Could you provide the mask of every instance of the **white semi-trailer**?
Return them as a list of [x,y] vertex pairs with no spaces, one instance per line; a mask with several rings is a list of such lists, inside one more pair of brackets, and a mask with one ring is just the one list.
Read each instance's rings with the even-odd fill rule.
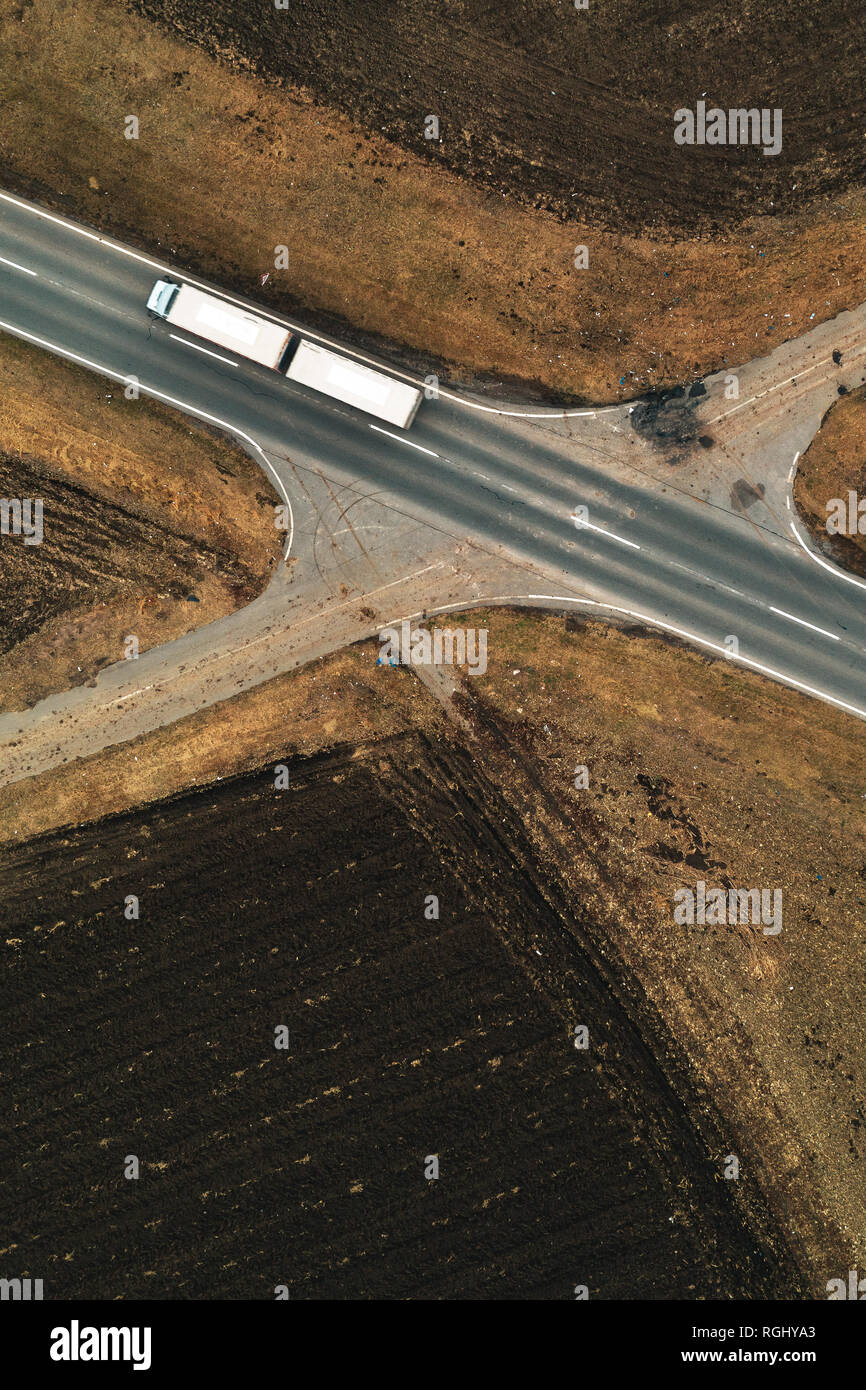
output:
[[168,280],[157,280],[147,301],[147,309],[176,327],[269,368],[280,369],[292,340],[292,335],[287,329],[260,317],[243,308],[208,294],[188,284],[179,285]]
[[319,345],[301,339],[285,373],[287,378],[328,395],[406,430],[411,425],[420,404],[422,393],[418,389],[335,353]]

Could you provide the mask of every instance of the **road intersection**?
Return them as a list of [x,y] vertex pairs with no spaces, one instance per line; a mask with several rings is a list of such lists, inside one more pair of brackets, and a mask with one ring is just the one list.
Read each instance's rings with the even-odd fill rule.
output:
[[[859,585],[813,553],[791,507],[790,477],[795,456],[807,446],[841,385],[851,390],[866,378],[866,304],[781,345],[745,366],[733,366],[686,391],[655,402],[565,412],[497,404],[446,390],[424,402],[412,430],[404,436],[252,364],[213,352],[149,319],[143,305],[164,263],[17,198],[0,194],[0,328],[170,403],[232,433],[258,461],[292,509],[286,562],[263,594],[247,608],[140,657],[104,669],[96,682],[0,718],[1,782],[13,781],[166,723],[380,628],[394,618],[499,600],[623,617],[676,634],[706,651],[726,656],[866,719],[866,611]],[[274,314],[311,338],[333,341]]]

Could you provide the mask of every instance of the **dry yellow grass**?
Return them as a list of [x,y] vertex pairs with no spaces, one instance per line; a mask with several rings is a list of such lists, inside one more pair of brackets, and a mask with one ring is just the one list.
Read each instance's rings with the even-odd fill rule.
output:
[[44,499],[44,542],[31,548],[10,536],[0,542],[1,611],[6,639],[0,659],[0,709],[21,708],[92,678],[100,667],[123,658],[125,636],[135,634],[142,652],[234,610],[260,592],[279,559],[282,536],[274,524],[276,495],[256,464],[239,449],[148,399],[126,400],[120,387],[7,335],[0,335],[0,465],[6,495]]
[[0,842],[31,837],[62,825],[87,822],[248,770],[272,759],[308,755],[339,741],[349,728],[358,746],[405,727],[405,712],[394,693],[423,710],[427,700],[423,691],[403,673],[397,673],[383,700],[381,676],[360,649],[352,649],[273,680],[167,727],[41,776],[0,788]]
[[[668,242],[612,235],[510,204],[413,157],[304,95],[232,71],[132,14],[105,0],[83,0],[60,11],[48,0],[36,0],[25,9],[4,3],[0,28],[0,69],[4,74],[4,121],[0,147],[6,179],[44,199],[62,195],[62,207],[166,253],[176,248],[180,262],[281,307],[301,306],[327,323],[342,317],[361,338],[377,335],[407,348],[419,367],[431,355],[448,363],[457,378],[521,379],[572,398],[611,399],[750,359],[860,299],[866,254],[864,199],[858,195],[797,221],[766,218],[729,239]],[[589,270],[573,269],[574,246],[586,243],[591,251]],[[289,270],[274,270],[274,247],[290,247]],[[139,116],[140,139],[124,139],[124,117]]]
[[[843,397],[831,407],[818,433],[800,459],[794,485],[794,495],[799,510],[815,540],[840,562],[860,573],[866,573],[866,534],[860,534],[860,520],[866,530],[866,517],[856,519],[856,530],[850,529],[853,518],[849,513],[849,491],[855,492],[858,503],[866,497],[866,386]],[[827,505],[838,499],[845,503],[844,534],[827,531],[828,516],[837,514],[837,509]]]
[[[865,1258],[866,1213],[857,1115],[866,1101],[862,1007],[866,910],[866,797],[859,737],[847,717],[747,673],[651,637],[637,637],[593,624],[569,633],[561,618],[495,611],[473,614],[471,623],[489,628],[488,673],[468,680],[461,710],[479,732],[470,753],[493,798],[501,797],[534,846],[542,890],[564,883],[575,915],[630,996],[706,1090],[725,1127],[721,1141],[751,1165],[800,1258],[817,1281],[837,1274],[833,1261]],[[375,756],[378,741],[413,728],[432,743],[463,737],[409,671],[375,668],[376,644],[366,644],[281,678],[115,750],[0,790],[0,840],[8,842],[129,808],[287,757],[310,755],[340,743],[350,729],[359,756]],[[764,936],[759,927],[681,928],[673,923],[673,892],[698,881],[783,889],[784,925],[780,936]],[[578,764],[589,769],[589,787],[573,786]]]
[[274,552],[274,511],[257,503],[256,492],[279,502],[257,464],[240,449],[176,412],[149,399],[127,400],[122,387],[6,334],[0,335],[0,446],[5,452],[41,460],[55,473],[94,494],[212,546],[230,549],[252,567],[262,567],[263,557]]

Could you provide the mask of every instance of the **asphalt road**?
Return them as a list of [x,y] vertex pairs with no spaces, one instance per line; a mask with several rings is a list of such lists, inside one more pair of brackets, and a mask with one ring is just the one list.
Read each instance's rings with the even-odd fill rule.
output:
[[[140,381],[141,389],[231,429],[276,477],[292,503],[295,524],[292,542],[301,582],[313,584],[316,547],[321,538],[323,484],[351,531],[353,504],[374,498],[380,513],[427,532],[513,558],[543,578],[539,592],[617,609],[721,653],[735,640],[744,663],[866,718],[866,591],[806,552],[792,535],[785,489],[795,447],[806,445],[841,381],[852,387],[863,379],[866,312],[858,310],[740,371],[741,406],[726,402],[723,379],[707,379],[707,394],[687,407],[689,419],[712,432],[718,454],[714,460],[692,440],[673,459],[671,439],[645,425],[639,431],[627,407],[532,420],[521,418],[522,406],[500,414],[486,403],[448,398],[424,401],[411,431],[383,433],[374,421],[220,349],[211,349],[147,315],[144,301],[162,267],[144,255],[5,197],[0,202],[0,327],[99,370]],[[751,480],[758,459],[765,501],[746,506],[732,498],[735,475]],[[0,739],[18,734],[47,710],[0,719]],[[842,369],[830,363],[830,342],[844,346]],[[141,670],[116,677],[115,688],[141,680]],[[575,507],[587,507],[588,526],[575,526]],[[218,623],[204,631],[221,641]],[[234,638],[245,621],[235,614]]]

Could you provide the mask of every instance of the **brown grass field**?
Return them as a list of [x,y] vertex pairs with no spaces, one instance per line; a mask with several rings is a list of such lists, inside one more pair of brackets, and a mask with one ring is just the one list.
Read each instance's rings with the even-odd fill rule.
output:
[[[359,23],[342,4],[334,8],[328,40],[306,46],[306,69],[284,49],[286,75],[252,75],[254,26],[224,43],[213,34],[227,8],[187,7],[194,46],[113,0],[84,0],[61,11],[47,0],[25,6],[0,2],[0,71],[7,73],[0,165],[2,182],[268,303],[451,379],[549,399],[606,401],[635,395],[750,359],[863,298],[866,255],[860,127],[840,108],[838,138],[822,128],[834,123],[809,79],[814,67],[808,29],[776,59],[789,101],[810,99],[778,164],[755,150],[741,151],[745,173],[735,178],[729,149],[713,164],[705,152],[686,151],[678,166],[670,163],[673,89],[645,133],[623,139],[613,165],[619,195],[637,185],[635,163],[644,165],[657,199],[675,197],[678,217],[688,208],[718,212],[716,227],[704,230],[641,212],[637,220],[608,216],[610,203],[572,195],[572,170],[562,163],[569,149],[595,188],[612,155],[601,137],[612,114],[601,105],[581,143],[557,125],[545,99],[543,119],[489,103],[473,37],[467,37],[464,58],[474,75],[462,90],[474,107],[446,129],[446,153],[466,146],[474,159],[454,158],[456,172],[407,137],[405,115],[362,122],[355,85],[317,95],[311,87],[332,61],[348,72]],[[480,127],[492,115],[523,139],[553,142],[518,160],[503,189],[481,157]],[[645,28],[620,4],[597,30],[603,42],[616,21],[626,33],[628,63],[610,49],[618,68],[649,87]],[[728,70],[717,75],[720,93],[751,49],[746,29],[763,23],[724,10]],[[570,79],[576,57],[557,29],[538,32],[560,55],[552,90],[565,92],[566,112],[581,113]],[[840,91],[860,74],[856,33],[841,19],[831,43],[850,47],[836,73]],[[403,101],[407,68],[393,58],[375,68],[378,92],[394,83],[393,110]],[[677,20],[680,84],[694,92],[692,34]],[[518,49],[504,75],[515,100],[540,98],[512,64],[537,60]],[[550,174],[568,194],[568,220],[550,196],[531,197],[532,180]],[[438,10],[425,11],[431,55],[443,56]],[[815,142],[809,170],[791,166],[798,148],[796,130]],[[381,25],[391,42],[419,44],[418,27]],[[140,118],[139,140],[122,138],[128,113]],[[574,270],[575,245],[590,247],[589,269]],[[275,246],[290,247],[289,270],[275,271]],[[781,168],[799,185],[796,195],[777,191]],[[719,179],[737,195],[726,212],[719,200]],[[419,118],[432,99],[422,81],[416,90]],[[502,146],[503,137],[487,129],[486,151]],[[579,81],[594,84],[591,52]]]
[[[862,1022],[866,831],[860,749],[847,718],[741,671],[651,637],[523,613],[492,612],[471,618],[490,629],[488,675],[466,681],[460,708],[476,734],[470,744],[409,672],[376,669],[373,645],[350,650],[112,751],[0,791],[3,863],[12,877],[62,843],[75,823],[92,822],[84,837],[97,846],[119,813],[134,844],[135,809],[180,797],[192,816],[219,794],[217,778],[253,777],[251,796],[284,757],[300,772],[322,755],[338,758],[330,774],[336,798],[357,761],[445,865],[455,869],[496,941],[506,942],[564,1020],[573,1011],[576,959],[592,960],[687,1109],[704,1157],[734,1151],[755,1185],[742,1190],[741,1218],[755,1238],[797,1267],[803,1287],[819,1297],[826,1279],[864,1259],[863,1127],[866,1122]],[[673,892],[702,878],[709,884],[779,886],[784,893],[784,929],[776,938],[752,928],[681,928],[672,923]],[[333,815],[321,828],[323,875],[368,861],[363,836],[346,835]],[[526,920],[509,905],[507,864],[537,906]],[[380,892],[403,901],[408,860],[393,852],[393,887]],[[249,854],[271,854],[269,830],[250,840]],[[109,929],[117,887],[91,932]],[[30,951],[30,926],[24,926],[8,949]],[[589,767],[589,788],[573,788],[578,763]],[[47,899],[39,935],[51,957]],[[279,823],[299,831],[307,811]],[[143,825],[164,813],[145,808]],[[287,865],[298,865],[290,842]]]
[[0,709],[25,708],[49,694],[92,680],[101,666],[123,659],[126,635],[137,635],[140,651],[164,643],[249,602],[264,587],[280,557],[282,536],[274,526],[274,506],[279,499],[257,465],[234,445],[153,401],[125,399],[120,387],[5,334],[0,336],[0,496],[43,500],[43,542],[32,546],[11,534],[0,539]]
[[[821,428],[799,461],[795,478],[794,495],[798,510],[818,546],[833,560],[860,575],[866,575],[866,516],[857,516],[856,530],[852,529],[848,492],[855,492],[858,502],[866,497],[866,386],[844,396],[832,406],[822,422]],[[837,508],[827,506],[836,499],[845,502],[845,533],[827,531],[828,518],[837,514]]]

